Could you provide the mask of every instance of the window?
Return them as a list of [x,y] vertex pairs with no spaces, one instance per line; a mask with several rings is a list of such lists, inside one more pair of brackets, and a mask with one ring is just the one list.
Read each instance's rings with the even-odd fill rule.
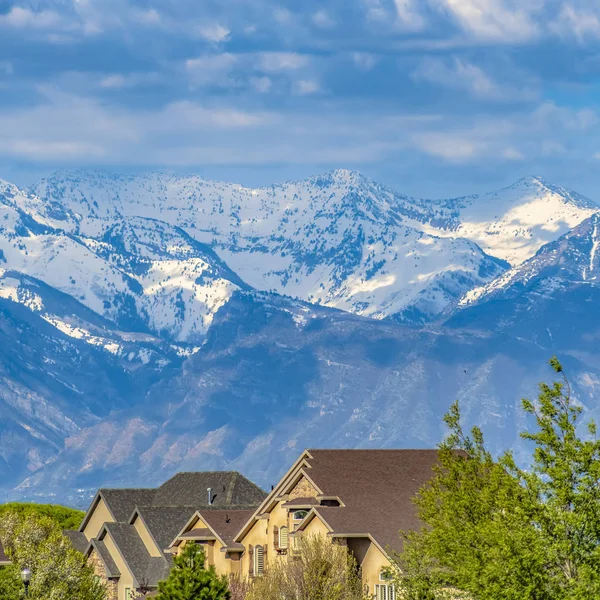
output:
[[125,588],[125,600],[133,600],[134,596],[133,594],[133,590],[130,588]]
[[395,588],[394,584],[380,584],[375,586],[375,600],[397,600]]
[[254,575],[259,576],[263,575],[264,571],[264,550],[262,546],[256,546],[254,549]]
[[308,511],[306,510],[297,510],[293,512],[293,520],[296,521],[301,521],[308,515]]
[[279,529],[279,544],[278,544],[280,549],[284,550],[288,549],[289,543],[289,528],[284,526]]

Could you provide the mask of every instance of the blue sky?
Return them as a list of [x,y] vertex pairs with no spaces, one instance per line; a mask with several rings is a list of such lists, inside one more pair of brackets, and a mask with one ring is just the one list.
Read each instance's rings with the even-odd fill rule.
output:
[[600,104],[600,0],[43,0],[0,0],[0,177],[25,185],[58,168],[89,167],[122,171],[163,168],[256,185],[305,176],[337,167],[357,169],[411,195],[445,196],[490,189],[533,173],[600,199]]

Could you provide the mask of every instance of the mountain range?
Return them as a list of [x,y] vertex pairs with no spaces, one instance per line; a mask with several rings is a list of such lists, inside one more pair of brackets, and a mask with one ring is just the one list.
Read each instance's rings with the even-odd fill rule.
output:
[[518,405],[522,396],[535,394],[537,382],[549,376],[544,363],[555,353],[562,359],[587,417],[600,413],[595,393],[600,383],[598,296],[600,208],[590,199],[537,178],[527,178],[495,193],[431,201],[402,195],[353,171],[339,170],[305,180],[257,189],[165,173],[122,176],[96,172],[59,172],[26,190],[0,180],[0,494],[7,498],[52,499],[82,506],[98,485],[145,485],[158,483],[177,470],[236,468],[266,487],[276,481],[287,463],[302,447],[432,447],[443,437],[441,417],[453,399],[460,398],[466,422],[481,424],[494,451],[511,446],[518,455],[525,450],[517,432],[526,424]]

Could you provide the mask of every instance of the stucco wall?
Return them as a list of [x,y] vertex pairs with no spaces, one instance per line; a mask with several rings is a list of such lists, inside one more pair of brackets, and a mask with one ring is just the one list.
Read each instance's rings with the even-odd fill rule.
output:
[[114,521],[103,499],[101,498],[93,512],[83,532],[89,542],[93,538],[97,537],[101,530],[105,522],[112,522]]
[[162,552],[157,546],[148,530],[145,525],[142,519],[138,515],[136,519],[133,524],[138,534],[142,540],[148,551],[151,557],[158,557],[162,556]]

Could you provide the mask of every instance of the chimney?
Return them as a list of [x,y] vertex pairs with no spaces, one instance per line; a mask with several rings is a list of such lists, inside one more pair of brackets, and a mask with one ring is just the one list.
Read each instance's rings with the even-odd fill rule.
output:
[[211,505],[212,505],[213,501],[212,488],[208,487],[210,488],[207,488],[208,496],[208,504]]

